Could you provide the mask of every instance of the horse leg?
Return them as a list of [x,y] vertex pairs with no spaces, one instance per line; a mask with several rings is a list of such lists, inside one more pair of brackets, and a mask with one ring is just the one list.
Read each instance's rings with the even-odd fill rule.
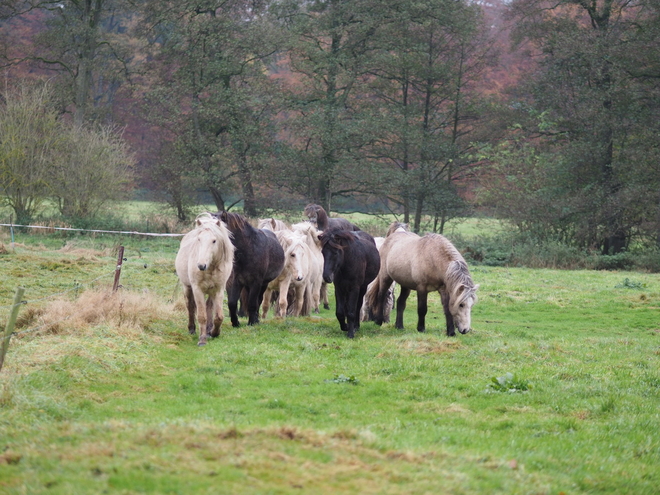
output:
[[[375,286],[374,290],[377,290],[376,301],[373,309],[371,309],[374,315],[374,320],[380,327],[385,320],[385,305],[387,304],[388,294],[388,290],[393,282],[392,278],[386,275],[381,276],[380,273],[375,280]],[[403,314],[403,309],[405,309],[405,302],[410,292],[409,290],[403,299],[403,308],[400,314]],[[403,318],[401,318],[401,326],[395,328],[403,328]],[[403,289],[400,295],[400,301],[403,294]]]
[[266,319],[270,307],[272,292],[274,292],[270,289],[268,287],[264,293],[264,296],[262,304],[262,319]]
[[215,323],[214,318],[214,308],[215,310],[214,303],[215,305],[214,295],[209,294],[207,298],[206,305],[207,318],[206,329],[206,334],[212,336],[213,336]]
[[441,299],[446,320],[446,332],[448,336],[455,336],[455,327],[453,317],[450,312],[449,307],[449,302],[450,296],[448,292],[444,291],[440,291]]
[[417,291],[418,306],[417,309],[418,315],[418,319],[417,328],[418,332],[425,332],[425,319],[428,309],[428,302],[427,304],[428,297],[428,293],[424,291]]
[[248,321],[248,325],[254,325],[259,323],[259,316],[258,312],[259,306],[263,299],[263,295],[267,288],[267,283],[262,286],[253,285],[249,290],[248,294],[247,303]]
[[198,342],[199,346],[206,344],[208,335],[208,311],[206,302],[204,297],[204,293],[199,289],[193,289],[194,302],[196,306],[197,314],[197,319],[199,323],[200,330],[200,334]]
[[196,331],[196,306],[194,297],[192,287],[184,287],[184,296],[188,313],[188,330],[191,335],[195,335]]
[[406,288],[405,289],[402,285],[399,297],[397,300],[397,312],[395,324],[395,329],[404,329],[403,321],[403,317],[406,305],[406,301],[410,294],[411,290]]
[[229,310],[231,322],[233,327],[239,327],[240,323],[239,323],[237,311],[238,309],[238,300],[240,296],[241,288],[238,282],[234,280],[234,282],[227,287],[228,308]]
[[242,288],[239,299],[240,304],[238,309],[237,312],[237,316],[241,317],[245,317],[248,316],[246,312],[247,311],[246,309],[248,305],[247,300],[248,295],[247,290],[248,289]]
[[322,282],[320,290],[320,300],[322,300],[324,309],[328,310],[330,309],[329,304],[328,292],[327,288],[327,284],[326,282]]
[[290,279],[287,278],[280,283],[280,290],[277,309],[276,316],[281,317],[286,317],[287,313],[288,299],[288,294],[290,283]]
[[335,284],[336,313],[336,316],[339,323],[342,331],[347,332],[348,328],[346,322],[346,295],[342,290],[338,290],[337,286]]
[[361,287],[357,290],[351,290],[348,297],[347,305],[348,337],[353,339],[356,331],[360,329],[360,317],[362,304],[366,290],[366,285],[365,287]]
[[211,332],[211,337],[215,338],[219,336],[221,327],[224,320],[223,302],[224,294],[224,290],[217,290],[214,296],[214,313],[213,328]]

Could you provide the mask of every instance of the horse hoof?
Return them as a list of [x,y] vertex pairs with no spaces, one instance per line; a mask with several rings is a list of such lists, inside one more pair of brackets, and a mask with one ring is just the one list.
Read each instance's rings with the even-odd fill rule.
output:
[[324,304],[324,309],[329,310],[330,308],[331,307],[327,304]]

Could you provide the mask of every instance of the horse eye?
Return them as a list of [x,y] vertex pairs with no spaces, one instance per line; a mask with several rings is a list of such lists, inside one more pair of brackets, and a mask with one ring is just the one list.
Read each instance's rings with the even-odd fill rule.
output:
[[459,307],[463,308],[464,307],[464,303],[460,303],[459,306]]
[[213,240],[213,243],[216,243],[216,240]]

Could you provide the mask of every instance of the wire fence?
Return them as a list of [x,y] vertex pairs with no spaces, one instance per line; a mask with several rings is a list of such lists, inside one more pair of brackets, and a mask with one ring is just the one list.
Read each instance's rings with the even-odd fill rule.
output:
[[59,227],[35,225],[27,225],[0,223],[0,227],[19,228],[42,229],[61,231],[86,232],[93,233],[102,233],[126,235],[135,235],[157,237],[181,237],[185,235],[181,233],[152,233],[133,231],[118,231],[95,229],[84,229],[64,227]]

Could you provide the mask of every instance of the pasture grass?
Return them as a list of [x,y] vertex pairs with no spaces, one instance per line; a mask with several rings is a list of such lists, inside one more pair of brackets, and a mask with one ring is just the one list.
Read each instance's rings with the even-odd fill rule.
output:
[[[476,494],[487,493],[656,493],[660,482],[660,324],[660,280],[653,274],[610,271],[573,271],[488,267],[472,267],[480,298],[473,311],[473,332],[453,338],[444,336],[444,319],[437,294],[430,297],[426,334],[416,333],[415,297],[410,297],[403,332],[388,325],[363,324],[355,340],[345,339],[331,309],[307,318],[267,320],[255,327],[223,325],[221,336],[200,349],[186,330],[186,318],[173,266],[178,240],[76,236],[66,239],[35,235],[0,254],[0,321],[3,325],[16,285],[26,287],[26,301],[0,377],[0,494],[151,493],[375,493],[399,494],[420,493]],[[127,247],[119,294],[109,295],[119,242]]]

